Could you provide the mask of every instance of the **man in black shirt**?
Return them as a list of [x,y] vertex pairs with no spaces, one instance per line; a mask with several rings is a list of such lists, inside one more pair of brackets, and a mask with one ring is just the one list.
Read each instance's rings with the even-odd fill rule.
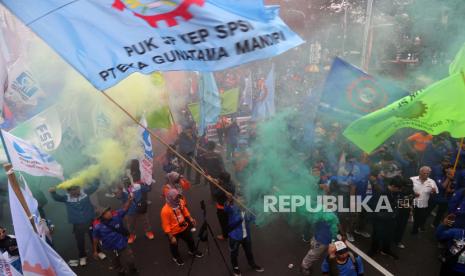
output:
[[16,239],[9,236],[7,233],[6,229],[2,227],[0,227],[0,249],[1,253],[5,252],[6,251],[8,252],[10,256],[19,256],[19,253],[17,245]]

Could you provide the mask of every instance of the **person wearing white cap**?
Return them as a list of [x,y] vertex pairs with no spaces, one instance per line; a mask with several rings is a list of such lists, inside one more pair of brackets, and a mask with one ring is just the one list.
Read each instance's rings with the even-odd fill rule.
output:
[[361,257],[355,255],[351,252],[349,250],[346,244],[342,241],[337,241],[329,245],[328,250],[328,256],[324,260],[321,266],[323,275],[338,276],[362,276],[364,273],[364,269]]

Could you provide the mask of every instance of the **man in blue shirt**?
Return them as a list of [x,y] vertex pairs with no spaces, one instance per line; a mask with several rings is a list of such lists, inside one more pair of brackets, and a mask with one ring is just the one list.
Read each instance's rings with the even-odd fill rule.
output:
[[224,206],[224,210],[227,214],[228,218],[229,236],[229,246],[231,254],[231,264],[232,262],[234,276],[240,276],[241,274],[238,264],[238,260],[239,248],[242,245],[246,255],[249,266],[257,272],[262,272],[265,270],[256,264],[253,255],[251,246],[250,223],[254,221],[254,217],[243,211],[233,202],[231,194],[227,194],[228,199]]
[[328,248],[328,256],[323,262],[321,267],[323,275],[337,275],[333,272],[336,271],[338,276],[361,276],[364,274],[364,270],[362,260],[359,256],[354,256],[352,252],[350,252],[344,242],[340,241],[336,241],[334,244],[330,244]]
[[451,214],[444,219],[442,224],[437,227],[436,236],[439,241],[448,243],[448,249],[446,253],[445,262],[441,265],[440,276],[452,276],[465,275],[465,229],[462,227],[457,227],[453,226],[454,221],[454,216],[455,215]]
[[133,200],[132,196],[130,195],[127,202],[123,206],[123,208],[112,212],[111,208],[107,208],[103,210],[97,220],[94,221],[93,240],[94,258],[98,258],[97,246],[100,242],[103,249],[112,253],[112,259],[116,269],[120,275],[128,275],[137,273],[137,270],[135,266],[135,259],[132,251],[128,244],[129,231],[125,228],[123,220]]

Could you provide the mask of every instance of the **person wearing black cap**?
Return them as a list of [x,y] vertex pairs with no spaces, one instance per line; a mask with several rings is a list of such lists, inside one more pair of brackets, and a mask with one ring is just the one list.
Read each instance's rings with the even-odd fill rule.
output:
[[364,275],[364,269],[363,265],[362,260],[360,256],[356,256],[350,251],[345,243],[341,241],[337,241],[328,246],[328,256],[324,260],[321,266],[322,271],[323,275],[338,276],[360,276]]
[[131,195],[130,196],[121,209],[113,211],[110,207],[104,209],[99,212],[98,217],[94,222],[93,231],[93,255],[95,259],[99,258],[98,248],[99,242],[104,250],[111,252],[112,260],[116,270],[118,271],[119,275],[127,275],[136,274],[137,270],[135,266],[135,259],[132,251],[128,244],[128,240],[129,232],[125,226],[123,220],[131,204],[133,199]]

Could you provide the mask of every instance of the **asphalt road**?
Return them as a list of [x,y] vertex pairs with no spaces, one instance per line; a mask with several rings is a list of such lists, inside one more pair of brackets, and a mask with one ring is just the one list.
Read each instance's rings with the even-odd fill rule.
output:
[[[299,275],[300,262],[309,248],[309,244],[302,241],[300,230],[289,227],[283,218],[278,218],[268,225],[252,229],[253,245],[253,250],[257,263],[265,268],[265,273],[258,273],[249,269],[243,251],[240,256],[240,265],[243,275]],[[182,268],[175,265],[170,256],[167,239],[161,230],[159,213],[164,202],[161,197],[162,173],[157,171],[158,180],[149,196],[152,203],[149,207],[149,215],[155,234],[155,240],[147,240],[143,235],[143,229],[139,226],[138,237],[133,246],[140,274],[144,276],[155,275],[187,275],[191,259],[184,244],[180,245],[180,251],[186,263]],[[381,255],[373,256],[377,261],[394,275],[417,276],[429,276],[438,275],[440,263],[438,259],[439,251],[431,228],[415,237],[410,235],[411,224],[409,224],[404,241],[406,249],[395,249],[401,259],[396,261]],[[57,251],[67,260],[77,258],[77,251],[74,239],[71,233],[71,227],[66,221],[65,206],[60,203],[55,203],[50,197],[49,202],[45,209],[49,218],[53,220],[56,226],[54,241]],[[214,206],[210,201],[209,190],[206,185],[197,185],[186,193],[190,211],[200,224],[203,220],[199,202],[204,199],[207,203],[207,218],[216,234],[220,233]],[[204,258],[195,260],[191,275],[196,276],[204,275],[215,276],[228,275],[220,254],[210,236],[209,249]],[[77,275],[112,275],[117,274],[107,268],[111,265],[109,260],[96,261],[89,257],[88,266],[75,268]],[[105,191],[101,189],[93,199],[94,203],[103,206],[111,206],[116,207],[120,205],[118,200],[104,196]],[[356,235],[356,245],[365,252],[368,251],[370,240]],[[229,255],[227,243],[219,241],[219,246],[229,265]],[[382,275],[365,262],[366,275]],[[208,244],[200,243],[200,249],[206,252]],[[88,252],[91,257],[91,249],[88,245]],[[289,269],[288,264],[294,264],[293,268]],[[5,215],[9,215],[8,209],[4,211]],[[49,187],[43,187],[44,192]]]
[[[265,268],[265,273],[258,273],[249,269],[242,251],[240,257],[240,265],[243,275],[299,275],[299,264],[310,246],[301,240],[301,232],[287,225],[283,218],[278,218],[274,223],[252,230],[253,244],[253,250],[257,263]],[[160,189],[155,188],[149,197],[153,202],[150,206],[150,218],[156,238],[150,241],[143,236],[143,229],[139,228],[139,234],[133,247],[141,275],[187,275],[191,258],[187,254],[187,249],[184,244],[179,247],[187,265],[180,267],[176,266],[170,257],[167,240],[161,230],[159,214],[162,204]],[[438,275],[439,265],[437,244],[434,240],[432,229],[413,238],[407,229],[405,236],[406,249],[395,249],[400,257],[397,261],[381,255],[373,256],[379,263],[395,275],[421,276]],[[213,276],[228,275],[220,254],[210,236],[209,249],[204,258],[195,260],[191,275],[209,275]],[[57,225],[55,240],[57,250],[67,259],[75,257],[76,251],[68,225]],[[202,215],[199,202],[203,199],[209,203],[209,191],[206,185],[196,186],[186,194],[189,202],[189,208],[200,224],[202,220]],[[95,261],[90,258],[87,267],[74,269],[78,275],[113,275],[108,269],[109,261]],[[220,232],[213,204],[207,204],[207,218],[216,234]],[[367,253],[369,246],[369,240],[362,237],[356,237],[356,245]],[[108,199],[101,195],[97,197],[101,205],[116,205],[120,204],[114,199]],[[220,249],[229,263],[227,242],[219,242]],[[382,275],[365,262],[366,275]],[[203,251],[207,250],[207,243],[201,243],[200,247]],[[54,203],[49,205],[48,209],[58,206]],[[54,211],[63,211],[63,208],[54,208]],[[289,263],[294,265],[293,269],[288,268]],[[57,215],[50,210],[52,218]]]

